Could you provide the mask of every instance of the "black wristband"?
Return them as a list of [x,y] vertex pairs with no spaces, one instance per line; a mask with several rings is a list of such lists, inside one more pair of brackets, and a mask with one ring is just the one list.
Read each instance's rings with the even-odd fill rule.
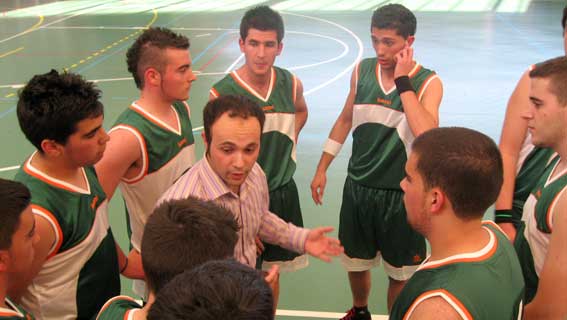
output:
[[494,221],[497,223],[512,223],[514,220],[514,216],[515,212],[511,209],[505,209],[503,210],[495,210]]
[[401,76],[394,79],[395,84],[399,95],[407,91],[410,91],[415,92],[415,91],[410,81],[409,76]]

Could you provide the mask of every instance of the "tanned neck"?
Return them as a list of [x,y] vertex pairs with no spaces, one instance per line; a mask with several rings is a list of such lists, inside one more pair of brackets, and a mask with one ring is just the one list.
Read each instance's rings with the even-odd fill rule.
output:
[[168,116],[172,111],[170,107],[174,102],[168,99],[164,99],[160,94],[153,93],[151,89],[142,90],[140,97],[136,103],[146,111],[159,118],[163,118]]
[[237,70],[238,75],[245,81],[256,89],[264,89],[268,87],[271,80],[271,70],[263,75],[258,75],[254,74],[248,69],[246,64]]
[[[468,221],[463,221],[459,219],[455,219],[448,223],[444,226],[432,231],[427,237],[431,246],[431,256],[430,260],[440,260],[458,254],[475,252],[483,248],[488,244],[490,237],[486,230],[482,227],[482,223],[480,219],[476,219]],[[459,222],[454,223],[455,220]]]
[[50,159],[43,153],[37,152],[33,157],[31,163],[34,167],[38,169],[42,172],[50,176],[60,180],[68,182],[72,184],[76,185],[84,183],[82,168],[66,164],[56,160]]

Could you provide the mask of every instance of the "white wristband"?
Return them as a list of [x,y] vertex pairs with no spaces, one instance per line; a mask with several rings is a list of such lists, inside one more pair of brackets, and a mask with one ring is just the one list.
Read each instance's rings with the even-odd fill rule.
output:
[[328,138],[323,148],[323,151],[330,154],[330,155],[335,156],[339,153],[342,147],[342,144],[330,138]]

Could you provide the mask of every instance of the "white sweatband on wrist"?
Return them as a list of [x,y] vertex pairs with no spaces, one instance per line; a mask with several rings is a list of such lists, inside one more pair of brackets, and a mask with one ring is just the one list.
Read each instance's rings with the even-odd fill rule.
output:
[[323,151],[330,154],[330,155],[335,156],[339,153],[342,147],[342,144],[330,138],[328,138],[323,148]]

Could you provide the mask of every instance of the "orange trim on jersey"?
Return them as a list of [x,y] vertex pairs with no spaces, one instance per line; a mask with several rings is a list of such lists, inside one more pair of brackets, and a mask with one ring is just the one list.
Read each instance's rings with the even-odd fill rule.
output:
[[259,98],[264,101],[270,100],[269,99],[271,94],[274,86],[275,86],[277,80],[277,76],[275,71],[273,67],[271,69],[271,76],[268,90],[265,97],[261,96],[259,92],[251,91],[252,87],[250,87],[247,83],[240,79],[236,72],[236,71],[231,72],[230,75],[237,84],[242,88],[247,91],[254,96]]
[[[31,176],[48,184],[64,190],[69,191],[75,193],[80,193],[76,190],[68,187],[53,180],[46,176],[40,175],[36,173],[29,168],[28,169],[29,162],[31,158],[30,159],[26,161],[23,168],[26,173]],[[88,180],[84,182],[86,182],[88,187]]]
[[47,217],[55,228],[57,230],[53,230],[57,233],[57,242],[51,251],[48,255],[46,259],[47,260],[54,256],[58,253],[61,246],[62,246],[63,240],[63,233],[60,225],[58,221],[54,215],[48,210],[38,205],[34,204],[32,204],[32,210],[36,210],[39,211]]
[[143,117],[147,120],[159,127],[169,132],[173,132],[173,133],[181,135],[182,133],[181,123],[181,119],[176,109],[172,106],[171,106],[174,111],[179,123],[179,133],[175,131],[173,127],[171,128],[168,127],[157,121],[150,116],[151,114],[140,107],[136,107],[135,105],[131,105],[130,108],[131,109]]
[[553,217],[552,216],[552,210],[554,206],[555,203],[558,199],[563,193],[564,192],[562,189],[561,191],[557,193],[551,202],[546,213],[546,224],[549,229],[549,232],[552,233],[552,229],[551,221]]
[[[132,126],[124,124],[121,124],[111,129],[111,131],[118,130],[123,130],[128,131],[129,128],[135,131],[138,136],[142,141],[141,147],[143,151],[142,157],[144,157],[146,161],[144,166],[141,171],[138,175],[143,174],[141,176],[135,179],[128,179],[122,178],[121,180],[128,184],[133,184],[138,182],[142,180],[147,174],[149,170],[149,158],[145,139],[138,129]],[[141,141],[137,138],[136,139],[137,141]],[[144,159],[141,160],[144,162]]]
[[220,94],[214,87],[210,89],[210,93],[216,98],[217,98],[221,95]]
[[492,230],[486,229],[491,235],[494,239],[494,243],[492,247],[488,252],[481,256],[471,257],[466,257],[454,259],[448,259],[447,261],[435,262],[429,262],[418,269],[420,270],[425,270],[435,268],[442,266],[456,263],[475,262],[482,261],[487,259],[491,257],[496,251],[498,247],[498,240],[496,236]]
[[433,79],[433,78],[437,76],[437,74],[433,73],[427,77],[422,83],[423,84],[419,91],[417,95],[418,98],[422,96],[422,95],[426,89],[427,87],[428,89],[429,83],[427,83]]
[[[116,296],[108,300],[102,307],[98,313],[97,316],[96,320],[98,320],[100,316],[114,301],[121,300],[127,300],[132,302],[136,302],[135,299],[132,298],[128,296],[122,295],[118,295],[120,296]],[[128,314],[133,310],[128,310],[125,314],[124,319],[128,319]]]
[[[445,289],[435,289],[437,290],[432,290],[424,292],[415,299],[406,312],[402,320],[407,320],[413,311],[417,306],[420,303],[427,299],[434,297],[440,297],[446,300],[445,298],[449,299],[453,303],[464,313],[465,319],[474,319],[466,307],[453,295]],[[447,301],[454,309],[456,307]]]
[[422,68],[422,66],[418,63],[416,61],[416,64],[413,69],[412,69],[408,75],[409,78],[413,78]]

